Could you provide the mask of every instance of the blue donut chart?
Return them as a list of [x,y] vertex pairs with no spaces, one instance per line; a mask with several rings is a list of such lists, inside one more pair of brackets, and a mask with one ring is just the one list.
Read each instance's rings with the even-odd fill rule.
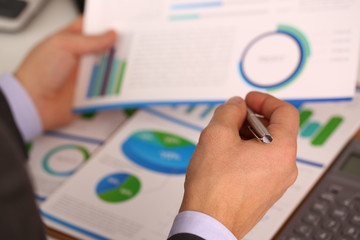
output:
[[[242,55],[239,64],[239,71],[242,78],[246,83],[253,87],[261,89],[271,90],[275,90],[283,87],[294,81],[300,74],[304,68],[308,57],[310,56],[310,49],[309,44],[305,36],[298,30],[292,27],[284,25],[279,25],[278,29],[273,32],[268,32],[263,34],[259,36],[249,43]],[[246,70],[244,68],[244,62],[248,53],[250,49],[260,41],[275,35],[280,35],[288,37],[295,42],[299,50],[300,54],[297,65],[294,71],[288,76],[283,79],[279,79],[276,83],[270,84],[261,84],[257,83],[246,74]]]
[[49,162],[56,154],[65,150],[74,150],[80,152],[83,156],[83,160],[84,162],[88,160],[90,156],[90,152],[84,147],[80,145],[70,144],[65,144],[56,147],[51,150],[44,156],[43,160],[42,165],[45,171],[49,174],[54,176],[63,177],[71,176],[75,171],[76,173],[77,168],[67,171],[62,172],[57,170],[50,167]]
[[170,133],[150,130],[143,130],[135,133],[128,137],[128,139],[122,144],[121,148],[124,154],[133,162],[147,169],[157,172],[168,174],[185,174],[189,162],[195,148],[195,144],[183,138]]

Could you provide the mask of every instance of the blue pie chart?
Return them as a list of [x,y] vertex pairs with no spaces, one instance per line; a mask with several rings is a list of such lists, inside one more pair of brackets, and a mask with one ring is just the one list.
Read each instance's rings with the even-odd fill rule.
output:
[[123,153],[133,162],[147,169],[158,172],[168,174],[185,174],[189,162],[195,148],[195,144],[185,138],[169,133],[161,131],[143,130],[132,134],[127,139],[121,146]]
[[135,176],[131,174],[123,172],[110,174],[101,179],[101,180],[97,185],[96,189],[96,193],[100,199],[106,202],[115,203],[122,202],[133,198],[140,191],[141,185],[140,180]]

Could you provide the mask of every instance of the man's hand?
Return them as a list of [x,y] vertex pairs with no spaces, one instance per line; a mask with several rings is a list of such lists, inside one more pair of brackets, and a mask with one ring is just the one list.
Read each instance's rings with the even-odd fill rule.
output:
[[[298,111],[291,105],[266,94],[253,92],[246,97],[246,103],[239,97],[233,98],[218,108],[209,124],[202,133],[197,147],[190,162],[186,176],[184,197],[180,211],[190,210],[197,211],[210,215],[222,223],[240,239],[254,227],[267,211],[285,192],[294,182],[297,176],[296,157],[296,145],[299,122]],[[239,132],[246,118],[246,104],[255,112],[263,115],[269,122],[267,127],[273,138],[272,143],[261,143],[255,138],[248,140],[241,139]]]
[[114,44],[116,37],[115,33],[112,31],[96,36],[86,36],[82,34],[82,18],[81,17],[64,29],[46,39],[32,50],[15,73],[15,75],[31,97],[40,115],[44,130],[50,129],[70,122],[74,117],[71,110],[73,101],[74,89],[79,60],[82,55],[87,54],[101,52],[109,48]]

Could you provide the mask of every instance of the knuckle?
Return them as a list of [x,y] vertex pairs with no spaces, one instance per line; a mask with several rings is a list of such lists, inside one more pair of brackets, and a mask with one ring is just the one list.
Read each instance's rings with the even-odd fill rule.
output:
[[211,142],[216,140],[217,141],[221,139],[227,138],[230,133],[231,132],[229,127],[222,123],[217,123],[208,126],[201,132],[200,136],[200,140],[203,141],[211,141]]
[[221,114],[221,113],[226,111],[233,112],[238,112],[240,110],[241,106],[242,105],[236,104],[224,104],[217,107],[216,111],[215,109],[215,113],[217,113]]

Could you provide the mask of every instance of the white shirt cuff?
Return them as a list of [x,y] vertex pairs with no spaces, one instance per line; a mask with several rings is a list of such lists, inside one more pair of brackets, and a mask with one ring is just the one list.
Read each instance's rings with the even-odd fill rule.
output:
[[220,239],[225,240],[236,240],[236,238],[231,231],[227,229],[224,225],[215,219],[203,213],[194,211],[185,211],[178,214],[175,219],[172,228],[170,232],[169,237],[181,233],[189,233],[198,236],[207,240],[216,240]]
[[28,94],[24,88],[12,74],[4,74],[0,76],[0,88],[8,102],[10,108],[14,119],[17,126],[21,134],[24,141],[25,142],[29,141],[41,134],[43,129],[41,120],[36,108],[33,102]]

